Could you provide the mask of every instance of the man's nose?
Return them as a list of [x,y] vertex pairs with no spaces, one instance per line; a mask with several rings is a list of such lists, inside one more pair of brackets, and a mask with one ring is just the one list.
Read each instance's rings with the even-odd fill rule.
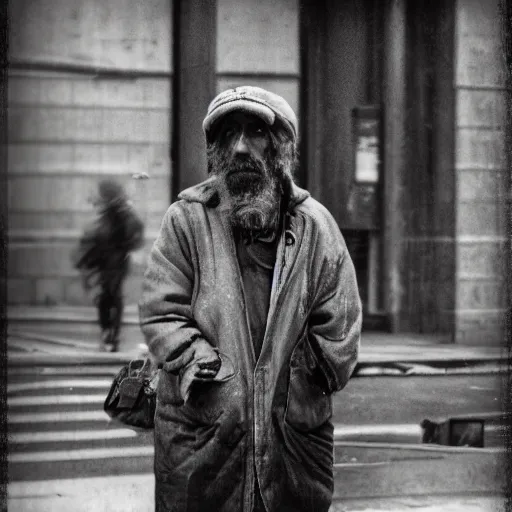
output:
[[247,154],[249,153],[249,149],[246,138],[244,133],[242,133],[235,144],[234,149],[234,153],[237,154]]

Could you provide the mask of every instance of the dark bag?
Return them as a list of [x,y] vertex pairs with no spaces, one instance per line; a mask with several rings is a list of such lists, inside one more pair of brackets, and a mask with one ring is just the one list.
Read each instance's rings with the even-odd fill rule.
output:
[[154,428],[154,420],[156,405],[156,389],[158,381],[159,371],[152,364],[149,358],[132,360],[129,364],[123,367],[115,377],[104,403],[104,410],[110,417],[128,425],[148,429]]

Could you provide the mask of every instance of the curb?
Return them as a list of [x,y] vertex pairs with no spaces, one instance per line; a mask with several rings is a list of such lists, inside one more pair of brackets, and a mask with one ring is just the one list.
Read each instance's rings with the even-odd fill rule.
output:
[[399,360],[394,362],[384,361],[380,363],[369,363],[364,361],[358,362],[351,378],[392,377],[442,376],[455,375],[486,374],[498,374],[507,372],[508,368],[505,361],[502,359],[490,356],[489,358],[462,359],[436,360],[432,360],[428,361],[411,359],[407,361],[403,361]]
[[415,457],[410,459],[354,463],[334,463],[334,477],[336,482],[351,482],[350,486],[335,485],[334,502],[349,499],[363,499],[368,497],[368,490],[371,489],[371,495],[377,497],[410,496],[426,494],[437,495],[463,494],[469,492],[495,494],[503,491],[506,482],[503,467],[506,451],[502,450],[476,449],[470,453],[467,449],[463,451],[439,453],[439,457]]
[[[471,453],[503,453],[505,449],[505,423],[507,416],[504,412],[499,411],[492,413],[476,413],[471,415],[453,416],[449,419],[457,419],[475,421],[479,420],[485,423],[484,432],[485,447],[460,446],[423,442],[423,429],[419,423],[393,424],[361,424],[347,425],[335,424],[333,435],[334,444],[337,451],[349,448],[357,448],[387,450],[403,450],[418,453],[428,454]],[[498,433],[500,441],[492,440]]]
[[[436,376],[474,374],[496,374],[508,371],[510,362],[505,351],[496,347],[461,347],[444,345],[401,345],[399,339],[391,338],[392,344],[372,345],[371,333],[369,343],[365,345],[363,332],[363,340],[358,362],[351,378],[372,377],[383,377]],[[37,341],[35,337],[51,345],[78,349],[78,362],[84,361],[80,349],[90,355],[95,348],[92,344],[90,351],[82,341],[74,344],[72,339],[65,340],[65,334],[44,335],[45,323],[55,323],[66,329],[73,329],[73,325],[84,324],[86,329],[97,326],[96,309],[89,306],[54,306],[50,307],[36,306],[9,306],[7,317],[17,338],[26,333],[26,337]],[[131,303],[125,309],[122,326],[132,328],[139,325],[137,306]],[[32,361],[37,365],[37,358],[42,358],[43,364],[51,364],[52,354],[40,355],[35,351]],[[124,352],[125,356],[119,356],[121,361],[133,358],[133,352]],[[13,353],[11,360],[15,361],[23,353]],[[70,354],[66,364],[74,363]],[[23,355],[28,362],[27,354]]]
[[[86,364],[109,364],[116,363],[122,365],[129,363],[132,359],[145,358],[139,351],[108,353],[96,352],[92,350],[76,351],[71,344],[61,344],[70,348],[69,353],[64,352],[54,353],[28,353],[18,352],[8,353],[8,366],[15,366],[31,365],[36,366],[56,366]],[[466,365],[462,367],[446,368],[430,367],[421,363],[409,365],[409,369],[405,371],[390,368],[386,365],[382,366],[376,365],[369,366],[362,362],[357,365],[351,378],[369,378],[388,377],[403,378],[426,377],[439,377],[457,375],[492,374],[506,373],[507,369],[503,364],[493,364],[488,362]]]
[[[465,360],[456,366],[453,361],[433,361],[433,366],[429,366],[422,361],[415,362],[411,361],[406,363],[402,362],[376,364],[360,361],[356,366],[351,378],[373,378],[384,377],[403,378],[426,377],[441,377],[457,375],[471,375],[482,374],[493,375],[505,373],[508,369],[501,360],[492,359],[485,361],[477,360],[469,362]],[[83,348],[84,343],[76,344],[64,339],[34,335],[30,335],[30,339],[42,341],[69,348],[69,352],[48,353],[36,352],[8,352],[8,366],[23,366],[27,365],[40,366],[56,366],[86,364],[116,364],[123,365],[129,363],[132,359],[145,358],[138,348],[128,351],[109,353],[94,351],[94,345],[89,349]],[[449,367],[439,367],[443,364]],[[29,335],[25,335],[26,339],[29,339]]]
[[[84,323],[97,325],[98,321],[95,311],[83,310],[85,311],[70,310],[69,312],[61,310],[57,311],[52,311],[44,310],[38,311],[30,310],[26,312],[22,310],[8,311],[7,320],[14,322],[24,322],[29,323],[34,322],[57,322],[73,324],[76,323]],[[139,325],[139,320],[138,315],[134,312],[125,312],[122,321],[122,325]]]
[[12,367],[29,366],[60,366],[89,365],[118,364],[121,366],[138,357],[137,353],[118,352],[118,353],[99,353],[90,352],[78,353],[74,350],[69,353],[48,354],[18,353],[7,354],[8,366]]

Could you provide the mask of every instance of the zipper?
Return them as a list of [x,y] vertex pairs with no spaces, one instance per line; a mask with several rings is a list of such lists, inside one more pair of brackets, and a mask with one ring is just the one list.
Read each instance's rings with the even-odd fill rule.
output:
[[272,280],[273,284],[276,283],[275,288],[273,285],[272,287],[270,300],[269,313],[267,317],[267,322],[265,334],[265,338],[270,325],[273,314],[276,308],[276,303],[280,293],[282,284],[283,275],[286,263],[286,221],[283,220],[282,230],[277,250],[276,258],[276,262],[280,262],[279,264],[274,266],[273,278]]
[[[288,245],[287,242],[288,224],[289,218],[285,218],[283,222],[282,230],[277,250],[276,261],[281,261],[280,265],[274,266],[273,283],[277,277],[277,283],[275,287],[272,287],[269,310],[263,343],[262,346],[262,352],[267,339],[273,331],[274,325],[274,312],[277,311],[283,299],[283,279],[286,269],[287,262],[286,255]],[[253,430],[254,434],[253,441],[253,448],[254,466],[256,466],[256,446],[255,439],[257,430],[255,414],[253,420]],[[263,383],[263,388],[265,387],[267,368],[263,367],[259,369]],[[264,398],[258,395],[254,395],[255,406],[259,409]],[[253,390],[256,379],[256,366],[253,377]],[[260,494],[262,491],[261,485],[258,479],[260,491]],[[259,479],[256,471],[254,478]],[[295,237],[292,233],[293,239]]]
[[231,247],[231,255],[234,260],[237,284],[241,293],[244,311],[246,336],[249,342],[249,357],[247,358],[248,368],[247,377],[251,376],[247,381],[247,423],[253,427],[248,432],[248,438],[249,448],[248,453],[252,453],[252,456],[247,457],[246,466],[246,480],[244,492],[244,510],[252,510],[254,499],[254,482],[255,476],[254,467],[255,463],[254,452],[255,439],[254,406],[253,402],[254,392],[254,370],[251,369],[256,366],[256,358],[250,330],[250,324],[247,309],[247,304],[240,267],[237,254],[237,249],[231,226],[225,222],[225,218],[221,217],[223,226],[230,241]]
[[[247,410],[247,422],[253,426],[249,433],[250,453],[253,453],[246,465],[246,481],[244,503],[251,511],[254,500],[254,481],[258,477],[255,470],[256,462],[256,445],[255,441],[257,429],[256,418],[254,411],[255,407],[259,407],[260,399],[254,394],[257,366],[257,362],[251,335],[247,304],[237,253],[236,243],[231,228],[223,222],[224,227],[228,234],[231,245],[231,253],[235,260],[238,284],[242,296],[246,328],[246,333],[250,342],[248,349],[252,355],[252,361],[248,361],[253,364],[252,377],[248,383],[247,394],[251,399],[247,402],[250,404]],[[283,279],[286,269],[287,260],[286,255],[288,246],[287,237],[291,236],[295,242],[295,236],[289,228],[290,216],[287,212],[284,219],[276,256],[276,261],[280,261],[280,265],[276,265],[274,269],[273,283],[277,277],[276,288],[272,287],[269,310],[262,348],[265,343],[267,335],[272,331],[274,314],[282,302],[282,293]]]
[[273,281],[276,281],[276,287],[272,287],[269,311],[267,318],[267,322],[263,344],[264,346],[267,336],[267,332],[270,332],[273,318],[275,313],[280,305],[281,301],[284,274],[287,269],[287,257],[286,257],[288,245],[287,241],[290,236],[294,244],[296,241],[296,237],[290,229],[290,214],[286,212],[283,222],[281,235],[278,246],[276,258],[276,261],[280,261],[280,264],[275,266],[274,270]]

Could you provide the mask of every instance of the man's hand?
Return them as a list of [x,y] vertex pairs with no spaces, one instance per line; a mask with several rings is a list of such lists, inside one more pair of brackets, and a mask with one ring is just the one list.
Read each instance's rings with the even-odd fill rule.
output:
[[214,379],[220,369],[222,362],[217,351],[204,339],[199,338],[195,340],[187,347],[179,353],[174,352],[169,355],[163,367],[165,371],[180,375],[180,388],[182,399],[186,402],[189,396],[192,385],[195,382]]
[[190,343],[185,349],[179,352],[175,351],[168,355],[164,368],[167,372],[178,374],[184,368],[192,364],[195,366],[196,374],[197,378],[214,378],[221,366],[221,360],[217,352],[206,340],[199,338]]

